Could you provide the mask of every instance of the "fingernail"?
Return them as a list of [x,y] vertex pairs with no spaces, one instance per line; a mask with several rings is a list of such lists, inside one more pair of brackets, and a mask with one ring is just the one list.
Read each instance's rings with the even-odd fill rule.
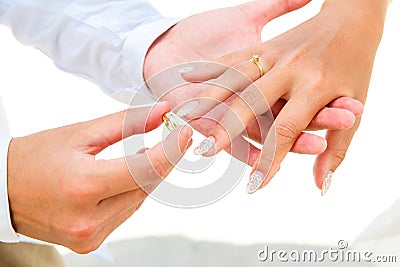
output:
[[195,149],[194,152],[194,154],[198,155],[202,155],[208,152],[214,148],[215,147],[215,143],[216,141],[214,137],[211,136],[201,142]]
[[195,110],[199,104],[199,101],[197,100],[192,100],[184,105],[184,106],[180,108],[176,114],[180,117],[183,117],[189,114]]
[[330,187],[332,179],[333,173],[332,171],[329,171],[327,175],[325,177],[322,185],[321,196],[327,195],[326,194]]
[[247,192],[248,194],[252,194],[256,192],[260,187],[264,181],[266,177],[265,176],[262,172],[258,171],[255,171],[250,177],[247,186]]
[[192,143],[193,145],[193,140],[191,137],[188,141],[187,146],[187,148],[191,147]]
[[186,125],[182,130],[183,131],[184,131],[188,138],[188,139],[185,150],[186,150],[191,146],[193,142],[193,137],[192,139],[193,132],[192,128]]
[[190,66],[187,66],[180,68],[176,71],[181,74],[186,74],[192,72],[193,72],[194,68]]

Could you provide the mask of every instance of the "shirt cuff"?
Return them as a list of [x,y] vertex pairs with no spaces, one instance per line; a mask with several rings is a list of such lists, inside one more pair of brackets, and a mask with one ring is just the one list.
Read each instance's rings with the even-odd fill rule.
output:
[[[122,63],[124,74],[129,84],[137,91],[135,97],[139,94],[142,99],[140,100],[141,104],[146,104],[150,102],[154,102],[154,98],[146,87],[143,72],[143,68],[146,56],[149,49],[155,40],[181,20],[181,18],[161,18],[134,28],[131,32],[129,32],[124,42],[122,55],[123,61]],[[132,90],[127,89],[131,92],[124,92],[124,90],[117,91],[112,97],[118,100],[125,102],[130,103],[132,96]]]
[[7,185],[7,161],[8,149],[10,142],[12,138],[10,136],[0,135],[0,242],[15,243],[20,241],[17,234],[13,228],[12,225],[9,207]]

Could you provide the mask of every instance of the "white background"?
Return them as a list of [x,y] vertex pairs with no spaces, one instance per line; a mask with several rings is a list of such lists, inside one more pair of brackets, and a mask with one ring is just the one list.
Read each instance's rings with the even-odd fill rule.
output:
[[[400,145],[398,139],[400,128],[399,123],[400,67],[400,39],[399,29],[400,1],[394,1],[388,13],[386,28],[377,56],[362,125],[355,137],[345,161],[335,174],[331,190],[325,198],[321,198],[319,190],[315,187],[312,174],[313,156],[290,155],[285,159],[280,172],[267,188],[251,196],[245,194],[245,178],[232,193],[217,203],[200,209],[187,210],[168,207],[148,199],[139,211],[109,237],[109,241],[142,236],[179,234],[196,239],[223,241],[244,244],[259,242],[263,243],[282,242],[318,244],[336,244],[339,239],[352,240],[381,212],[400,197],[399,155]],[[102,116],[126,108],[125,104],[118,103],[102,93],[94,84],[58,70],[48,58],[36,50],[18,43],[7,28],[0,26],[0,90],[9,118],[12,135],[19,136],[42,130]],[[185,16],[210,9],[237,4],[246,1],[218,0],[186,1],[177,0],[151,0],[165,16]],[[266,40],[296,25],[317,12],[323,1],[314,0],[310,5],[270,23],[265,29],[262,37]],[[122,146],[118,144],[101,155],[105,158],[122,156]],[[180,172],[172,172],[176,177]]]

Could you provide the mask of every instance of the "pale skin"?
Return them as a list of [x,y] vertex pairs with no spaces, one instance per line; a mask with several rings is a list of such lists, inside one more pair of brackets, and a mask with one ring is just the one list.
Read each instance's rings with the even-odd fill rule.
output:
[[[281,15],[301,7],[309,2],[309,0],[297,1],[288,1],[284,0],[270,1],[258,0],[234,7],[217,10],[196,15],[182,21],[159,38],[150,49],[146,57],[144,68],[144,76],[147,80],[164,69],[180,63],[202,60],[209,60],[220,57],[219,63],[229,63],[229,59],[232,54],[227,54],[227,51],[234,51],[254,46],[261,43],[261,31],[264,25],[271,20]],[[359,101],[349,98],[334,99],[318,112],[310,122],[306,129],[308,130],[329,129],[334,130],[351,128],[354,124],[357,118],[362,114],[363,106]],[[186,90],[177,90],[167,93],[168,82],[161,78],[159,82],[150,81],[149,86],[154,94],[171,103],[174,108],[182,103],[201,95],[213,98],[215,95],[210,95],[205,86],[186,86]],[[260,154],[259,150],[249,144],[238,134],[244,131],[243,127],[237,127],[234,140],[224,140],[223,146],[219,146],[217,150],[225,149],[232,153],[232,155],[253,166]],[[327,144],[324,138],[302,132],[290,148],[292,152],[308,154],[321,154],[326,150]],[[207,136],[211,136],[216,125],[215,121],[219,121],[223,118],[224,110],[220,109],[209,112],[212,107],[205,107],[201,113],[191,114],[186,118],[190,119],[207,114],[215,120],[200,119],[191,123],[195,128]],[[247,130],[250,137],[256,141],[263,142],[265,138],[259,131],[259,126],[253,119],[251,123],[247,123]],[[249,155],[238,155],[231,151],[232,147],[226,147],[230,143],[234,146],[248,146],[250,151]],[[273,114],[277,115],[286,102],[282,97],[272,108]],[[262,121],[270,125],[271,118],[258,114]],[[255,76],[259,75],[256,67],[252,66],[255,71]],[[246,55],[246,61],[250,59],[252,55]],[[203,76],[197,72],[195,77]],[[225,102],[228,103],[232,102],[232,98]],[[197,31],[191,31],[194,26]],[[232,21],[236,22],[232,28]],[[235,149],[239,151],[244,149]],[[224,97],[224,101],[228,98]]]
[[[22,137],[13,139],[9,147],[8,162],[8,193],[14,229],[19,233],[41,240],[65,246],[79,253],[87,253],[96,249],[111,232],[134,213],[141,205],[148,195],[174,167],[191,143],[192,130],[188,127],[179,127],[167,137],[165,141],[149,149],[140,151],[135,155],[109,160],[96,160],[95,156],[105,148],[121,140],[123,125],[125,123],[124,137],[150,131],[162,124],[161,115],[171,110],[168,102],[160,102],[153,108],[139,108],[121,112],[87,122],[83,122]],[[126,162],[132,162],[133,169],[128,169]]]
[[[135,161],[134,170],[129,170],[124,159],[104,160],[96,160],[95,155],[108,146],[122,139],[122,127],[125,111],[99,119],[67,126],[13,139],[10,144],[8,160],[8,190],[13,226],[17,232],[40,240],[63,245],[79,253],[87,253],[97,248],[109,234],[139,208],[147,195],[134,180],[139,180],[151,190],[168,174],[190,144],[191,129],[187,127],[179,128],[170,135],[165,142],[126,159]],[[277,0],[276,3],[268,0],[269,6],[264,6],[261,13],[259,7],[260,1],[250,3],[239,7],[208,12],[184,20],[156,42],[146,57],[145,76],[148,77],[166,67],[177,63],[205,58],[214,58],[233,51],[254,45],[260,42],[260,32],[263,25],[273,18],[305,4],[309,1],[289,1]],[[354,123],[354,118],[362,113],[362,106],[359,102],[348,99],[339,99],[329,104],[331,109],[323,109],[310,125],[311,129],[324,128],[332,128],[339,129],[349,127]],[[146,132],[162,124],[161,116],[170,110],[169,104],[161,101],[146,120],[147,109],[136,109],[128,111],[134,119],[125,122],[132,126],[132,131],[124,136]],[[322,139],[305,139],[292,149],[300,153],[319,153],[326,144]],[[173,106],[194,96],[193,91],[185,95],[177,95],[169,98]],[[232,17],[243,22],[240,30],[232,29],[228,26]],[[262,138],[261,133],[254,130],[254,139]],[[242,36],[246,33],[247,37],[238,41],[236,37]],[[275,110],[279,112],[283,105],[277,105]],[[193,36],[193,28],[199,31]],[[327,113],[332,115],[330,119],[326,119]],[[265,17],[264,11],[271,15]],[[215,46],[207,45],[214,42]]]
[[[259,172],[263,175],[262,187],[269,183],[279,169],[282,161],[315,116],[329,103],[341,97],[353,98],[365,103],[375,55],[382,35],[386,12],[390,1],[374,0],[352,0],[346,1],[326,0],[319,14],[295,28],[269,41],[220,57],[216,61],[240,70],[253,80],[254,84],[239,85],[234,89],[239,95],[222,118],[219,125],[207,134],[216,138],[216,146],[214,150],[203,154],[209,156],[218,152],[229,144],[228,134],[236,137],[257,116],[267,111],[269,106],[284,98],[286,103],[275,120],[274,129],[268,133],[261,153],[254,164],[252,173]],[[343,160],[347,150],[360,122],[358,117],[356,123],[349,129],[331,129],[327,131],[326,138],[328,145],[326,150],[317,157],[314,168],[315,184],[322,189],[326,176],[337,169]],[[225,68],[209,70],[206,66],[184,75],[187,80],[215,79],[223,83],[228,81],[233,84],[235,79],[241,81]],[[223,101],[232,94],[224,90],[216,90],[211,85],[198,97],[206,99],[212,98]],[[200,100],[200,105],[187,118],[200,116],[216,105],[211,102]],[[260,70],[249,59],[256,53],[261,57],[259,62],[267,73],[260,78]],[[276,150],[272,151],[270,143],[276,144]]]

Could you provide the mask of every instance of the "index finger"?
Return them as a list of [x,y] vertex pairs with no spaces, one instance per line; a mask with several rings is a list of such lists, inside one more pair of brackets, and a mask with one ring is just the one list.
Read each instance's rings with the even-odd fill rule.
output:
[[112,160],[100,160],[96,162],[93,176],[97,178],[92,183],[102,184],[102,197],[106,198],[133,190],[139,188],[146,189],[147,185],[155,185],[168,175],[175,165],[182,157],[191,143],[192,129],[188,126],[178,127],[170,133],[164,141],[159,143],[152,148],[147,150],[143,153]]

